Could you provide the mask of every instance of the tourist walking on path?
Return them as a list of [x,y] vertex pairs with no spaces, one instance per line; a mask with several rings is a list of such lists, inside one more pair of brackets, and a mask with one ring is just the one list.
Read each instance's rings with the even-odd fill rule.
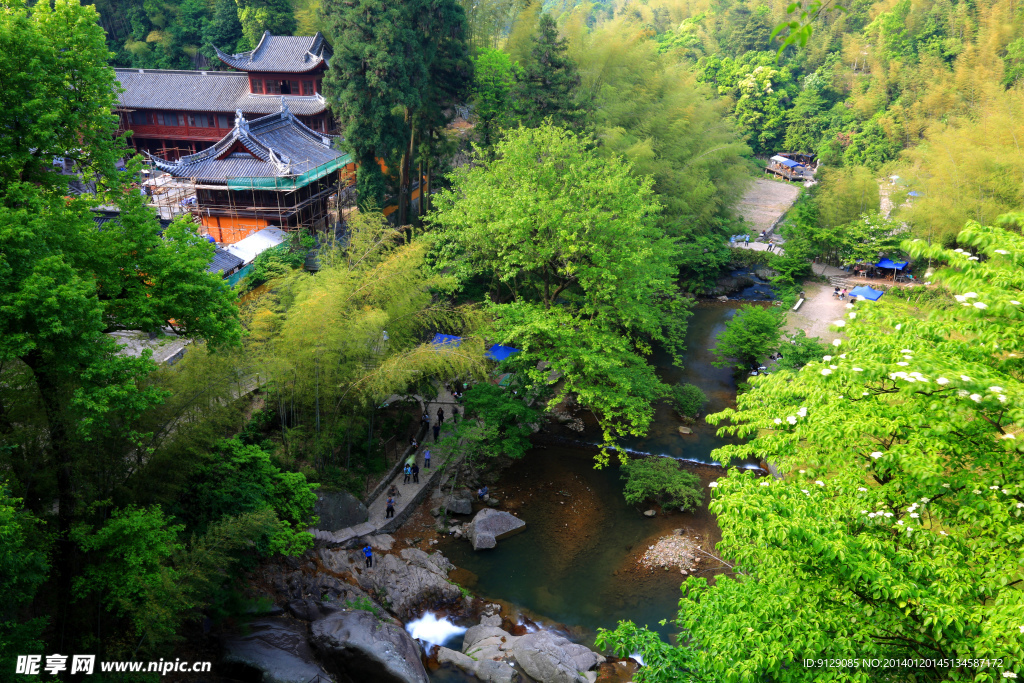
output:
[[395,512],[394,503],[394,498],[389,496],[387,500],[386,507],[386,518],[390,518],[394,517]]
[[442,425],[444,421],[445,416],[443,407],[439,407],[437,413],[438,421],[438,425]]
[[396,496],[401,495],[399,490],[397,486],[393,482],[388,490],[388,496],[392,498]]
[[453,407],[452,412],[453,424],[458,424],[458,418],[459,412],[457,407]]
[[433,427],[434,442],[438,441],[439,437],[440,429],[440,424],[435,424]]
[[404,468],[404,479],[403,484],[409,484],[412,473],[411,465],[407,463]]
[[372,546],[368,545],[363,548],[363,552],[365,559],[365,567],[370,568],[372,567],[373,557]]
[[430,418],[429,414],[426,410],[421,418],[421,424],[426,427],[430,427]]
[[414,484],[419,484],[419,468],[417,464],[413,464],[411,470]]
[[424,452],[424,469],[430,469],[431,463],[431,452],[429,449]]

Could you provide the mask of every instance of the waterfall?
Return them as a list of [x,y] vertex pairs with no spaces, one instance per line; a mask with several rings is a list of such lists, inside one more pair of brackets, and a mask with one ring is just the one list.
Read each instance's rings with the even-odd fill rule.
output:
[[465,633],[467,629],[456,625],[450,622],[447,617],[439,618],[432,612],[426,612],[423,616],[406,624],[405,629],[415,639],[422,641],[431,645],[442,646],[454,637]]

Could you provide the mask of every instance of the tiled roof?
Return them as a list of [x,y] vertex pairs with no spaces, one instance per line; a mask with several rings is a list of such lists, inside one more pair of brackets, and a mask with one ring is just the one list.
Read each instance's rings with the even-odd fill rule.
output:
[[[93,211],[93,217],[97,228],[102,230],[104,225],[109,222],[119,223],[119,219],[120,211],[112,210],[102,210],[98,209]],[[172,220],[160,218],[159,221],[160,225],[159,234],[162,234],[171,224]]]
[[[262,115],[279,111],[281,96],[250,94],[248,74],[233,72],[126,69],[115,69],[115,73],[124,90],[119,96],[121,107],[129,109],[159,109],[201,112],[241,112],[246,115]],[[319,114],[325,110],[325,101],[318,95],[308,96],[285,96],[288,106],[296,115],[309,116]]]
[[218,58],[230,67],[244,71],[259,72],[304,73],[322,66],[327,67],[333,52],[319,31],[313,36],[276,36],[266,31],[255,49],[251,51],[238,54],[227,54],[215,48]]
[[237,256],[222,248],[217,247],[212,262],[207,268],[207,272],[216,273],[229,273],[243,265],[243,260]]
[[341,158],[345,154],[331,147],[337,137],[316,132],[301,123],[280,100],[281,111],[249,122],[242,116],[237,116],[234,127],[231,132],[211,147],[173,162],[151,157],[157,167],[176,176],[219,183],[238,178],[276,178],[300,175]]

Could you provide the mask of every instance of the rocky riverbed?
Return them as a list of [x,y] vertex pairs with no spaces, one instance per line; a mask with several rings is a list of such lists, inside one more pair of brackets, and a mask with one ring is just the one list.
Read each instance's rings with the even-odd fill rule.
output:
[[[266,683],[307,683],[318,675],[342,683],[427,683],[429,668],[457,665],[452,658],[442,660],[439,649],[414,640],[403,626],[429,610],[470,627],[470,633],[482,633],[481,628],[502,631],[513,650],[496,650],[488,665],[459,652],[463,670],[485,681],[555,683],[596,681],[597,674],[582,677],[581,672],[596,668],[605,658],[557,633],[541,630],[530,620],[527,627],[508,607],[471,597],[453,578],[463,577],[440,552],[429,552],[384,534],[361,539],[357,546],[368,542],[374,549],[373,566],[367,567],[360,548],[317,548],[300,557],[264,564],[250,575],[250,596],[263,606],[252,613],[251,619],[226,630],[220,637],[222,652],[216,668],[223,677],[239,680],[260,680]],[[429,548],[432,539],[416,539]]]

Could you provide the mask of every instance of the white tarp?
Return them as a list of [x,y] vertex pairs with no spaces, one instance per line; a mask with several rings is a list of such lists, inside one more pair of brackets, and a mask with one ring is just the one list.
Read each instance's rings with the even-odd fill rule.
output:
[[244,265],[252,262],[258,254],[282,243],[287,240],[287,234],[279,228],[270,227],[261,230],[237,242],[226,247],[228,252],[242,259]]

